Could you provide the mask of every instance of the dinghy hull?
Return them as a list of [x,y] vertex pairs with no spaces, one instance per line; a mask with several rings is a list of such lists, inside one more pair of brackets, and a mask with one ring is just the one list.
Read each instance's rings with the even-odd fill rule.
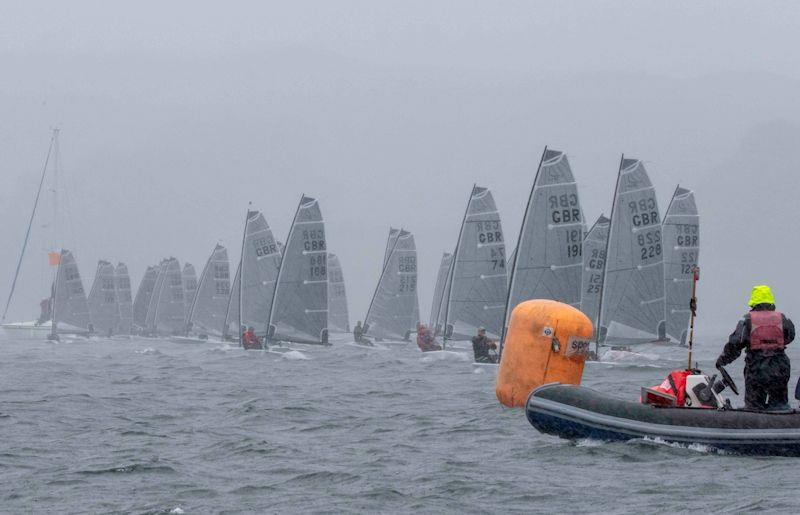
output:
[[585,387],[556,384],[549,384],[534,390],[528,399],[525,412],[529,421],[538,431],[573,440],[586,438],[609,441],[623,441],[645,438],[686,445],[702,445],[742,454],[761,455],[800,456],[800,411],[771,412],[677,408],[661,408],[630,401],[620,400]]

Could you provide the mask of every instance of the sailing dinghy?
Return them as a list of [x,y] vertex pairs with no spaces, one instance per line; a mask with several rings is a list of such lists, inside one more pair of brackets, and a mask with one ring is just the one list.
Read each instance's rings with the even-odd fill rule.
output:
[[641,160],[626,158],[622,156],[615,191],[607,245],[606,262],[600,311],[599,343],[606,346],[639,344],[666,340],[665,320],[664,268],[661,220],[655,190]]
[[440,318],[441,318],[442,305],[449,273],[452,262],[452,254],[445,252],[442,257],[438,273],[431,305],[431,312],[429,320],[429,329],[437,336],[441,330]]
[[90,317],[87,299],[76,260],[70,250],[62,249],[53,290],[53,296],[51,301],[52,329],[49,339],[59,340],[59,335],[89,335]]
[[114,279],[115,289],[119,311],[116,321],[116,326],[115,333],[119,335],[132,335],[132,330],[133,310],[130,279],[128,270],[126,264],[119,262],[115,268],[114,273]]
[[583,242],[583,274],[582,279],[581,302],[580,306],[581,310],[593,323],[595,330],[593,341],[597,342],[596,328],[598,327],[600,305],[605,267],[605,257],[610,221],[605,215],[601,215],[586,235]]
[[346,292],[342,269],[339,259],[335,254],[328,253],[327,263],[328,269],[328,327],[330,332],[343,333],[350,333],[349,319]]
[[90,319],[90,331],[101,336],[112,336],[115,332],[119,311],[116,291],[114,266],[108,261],[100,260],[97,265],[95,277],[88,298],[88,303]]
[[159,266],[148,266],[139,284],[136,295],[133,302],[133,332],[140,334],[145,332],[147,325],[147,318],[148,310],[159,273]]
[[160,271],[148,313],[148,331],[151,336],[170,336],[177,335],[183,332],[185,315],[184,288],[181,268],[177,259],[169,258],[162,261]]
[[302,195],[286,241],[269,312],[269,322],[268,343],[286,342],[328,345],[328,288],[327,247],[324,223],[318,201],[313,198]]
[[448,275],[449,284],[445,289],[443,300],[443,341],[445,345],[448,340],[469,342],[477,333],[479,327],[484,327],[489,338],[497,339],[501,337],[507,294],[507,281],[505,244],[500,217],[491,193],[487,188],[473,186],[461,226],[454,256],[452,269]]
[[364,334],[380,340],[399,341],[409,341],[411,332],[416,331],[415,309],[417,308],[417,254],[413,234],[401,229],[394,235],[394,230],[390,231],[389,241],[392,245],[384,266],[365,318]]
[[662,233],[663,240],[666,306],[666,336],[685,346],[691,313],[689,305],[692,294],[692,285],[693,269],[699,266],[699,218],[693,191],[677,186],[664,218]]
[[531,190],[510,272],[508,297],[505,309],[504,323],[506,327],[512,311],[521,302],[531,299],[545,299],[554,300],[578,307],[581,301],[582,249],[584,226],[582,209],[575,180],[566,155],[561,151],[545,148]]
[[224,318],[228,304],[230,293],[229,264],[227,249],[217,243],[208,259],[201,273],[193,300],[190,305],[186,321],[184,335],[170,338],[174,341],[181,343],[202,343],[210,341],[221,341]]
[[193,265],[189,263],[185,263],[182,270],[182,280],[184,291],[185,317],[188,317],[189,311],[194,301],[198,283],[197,278],[196,271]]

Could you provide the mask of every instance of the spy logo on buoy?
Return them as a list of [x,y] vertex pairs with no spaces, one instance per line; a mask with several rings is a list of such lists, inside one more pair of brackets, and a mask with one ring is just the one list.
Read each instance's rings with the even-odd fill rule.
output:
[[542,332],[543,336],[548,337],[552,337],[554,333],[553,329],[550,327],[544,327]]

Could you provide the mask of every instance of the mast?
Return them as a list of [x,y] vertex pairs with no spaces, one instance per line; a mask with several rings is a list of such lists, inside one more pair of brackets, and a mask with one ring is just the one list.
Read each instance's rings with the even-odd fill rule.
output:
[[[456,266],[458,259],[458,253],[463,233],[466,220],[475,190],[476,183],[473,183],[473,187],[465,210],[457,241],[453,255],[453,260],[451,270],[450,279],[451,283],[455,276]],[[443,325],[442,344],[442,350],[446,349],[446,343],[448,335],[447,324],[450,308],[450,299],[452,292],[452,287],[448,290],[446,290],[447,296],[445,303],[444,321]]]
[[44,180],[52,152],[57,143],[59,129],[55,128],[52,132],[51,140],[43,167],[39,184],[35,198],[34,205],[30,217],[23,244],[16,268],[10,291],[4,310],[2,317],[2,322],[5,322],[8,310],[13,297],[17,281],[23,261],[31,230],[37,209]]
[[251,202],[248,202],[248,207],[243,232],[240,259],[238,267],[239,277],[239,282],[238,303],[239,307],[238,312],[237,333],[240,346],[243,346],[242,331],[242,284],[243,280],[242,277],[243,273],[242,266],[244,257],[247,228],[251,213]]
[[499,354],[502,355],[503,346],[507,330],[507,325],[510,321],[509,319],[511,307],[510,304],[514,283],[517,261],[519,257],[519,245],[525,230],[529,210],[532,202],[535,189],[543,161],[548,149],[546,144],[541,156],[530,192],[519,234],[514,253],[514,259],[511,268],[511,274],[509,282],[506,303],[506,307],[504,315]]
[[604,260],[603,279],[596,323],[596,344],[595,349],[596,355],[599,355],[599,344],[603,310],[603,300],[605,293],[608,265],[608,254],[612,236],[614,213],[616,208],[616,204],[622,168],[624,161],[624,152],[621,156],[618,172],[611,209],[609,217],[609,230],[606,242],[605,256]]

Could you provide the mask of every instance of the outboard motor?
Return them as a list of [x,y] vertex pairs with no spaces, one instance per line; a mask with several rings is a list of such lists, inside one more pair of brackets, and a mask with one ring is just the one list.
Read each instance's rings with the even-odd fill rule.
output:
[[726,386],[725,381],[718,381],[716,375],[709,377],[697,369],[672,371],[661,384],[652,388],[642,387],[641,403],[657,406],[666,407],[708,408],[714,409],[729,406],[729,401],[720,395]]

